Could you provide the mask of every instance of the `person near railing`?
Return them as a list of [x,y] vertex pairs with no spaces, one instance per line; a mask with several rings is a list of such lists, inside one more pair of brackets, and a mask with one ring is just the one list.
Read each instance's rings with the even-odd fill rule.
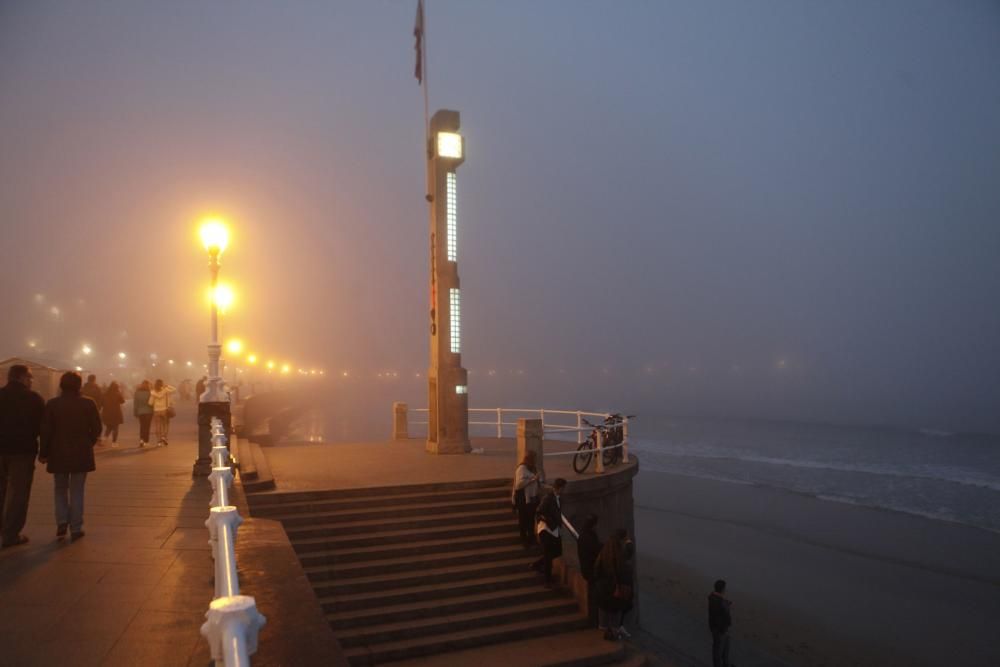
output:
[[539,501],[540,484],[544,481],[537,467],[536,451],[528,450],[515,470],[512,494],[512,503],[518,516],[520,538],[526,550],[536,542],[532,525]]
[[560,497],[567,483],[562,477],[554,480],[552,490],[544,496],[538,507],[536,514],[536,533],[543,550],[542,556],[532,564],[532,568],[541,573],[545,576],[546,585],[553,586],[552,573],[552,564],[554,560],[562,555],[561,529],[562,521],[561,502]]
[[634,580],[631,560],[634,550],[630,550],[627,531],[619,528],[605,543],[595,563],[595,596],[598,609],[598,629],[603,630],[605,639],[613,641],[628,636],[622,625],[623,614],[631,610]]

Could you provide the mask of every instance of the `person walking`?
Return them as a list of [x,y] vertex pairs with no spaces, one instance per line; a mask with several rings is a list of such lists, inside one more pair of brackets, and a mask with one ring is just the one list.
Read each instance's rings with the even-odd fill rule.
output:
[[7,384],[0,390],[0,527],[1,543],[4,548],[28,543],[28,537],[20,533],[25,525],[34,471],[34,461],[38,451],[38,441],[45,402],[39,394],[31,390],[33,376],[26,365],[13,365],[9,368]]
[[542,557],[532,563],[531,567],[544,575],[547,586],[553,586],[552,573],[552,564],[554,560],[562,555],[561,528],[562,520],[561,503],[560,496],[567,483],[564,478],[557,478],[553,483],[552,491],[545,496],[539,504],[536,514],[536,533],[543,550]]
[[621,600],[626,594],[630,599],[631,591],[625,589],[622,581],[625,577],[624,564],[624,543],[627,537],[627,532],[619,528],[603,546],[594,566],[595,596],[598,609],[598,629],[604,631],[604,638],[611,641],[619,639],[619,633],[615,624],[621,610]]
[[156,379],[151,393],[150,404],[153,409],[153,424],[157,439],[159,445],[168,446],[168,439],[170,419],[175,415],[170,395],[176,391],[174,387],[164,383],[161,379]]
[[536,542],[532,525],[538,505],[538,499],[540,484],[543,480],[536,466],[536,452],[532,450],[527,450],[521,463],[516,467],[512,495],[512,503],[518,515],[520,539],[527,550]]
[[100,412],[103,405],[103,393],[96,380],[96,375],[90,374],[87,378],[87,382],[83,386],[80,392],[82,396],[92,399]]
[[111,446],[116,448],[120,425],[124,422],[123,412],[121,407],[125,400],[118,383],[114,381],[112,381],[103,396],[103,407],[101,411],[102,420],[105,426],[104,439],[111,435]]
[[714,584],[714,590],[708,597],[709,628],[712,636],[712,661],[713,667],[733,667],[729,661],[730,640],[729,629],[732,622],[730,609],[732,602],[725,597],[726,584],[725,580],[719,579]]
[[202,376],[197,382],[195,388],[195,394],[194,398],[195,402],[199,402],[202,395],[206,390],[207,384],[206,385],[207,376]]
[[144,447],[149,443],[150,429],[153,417],[153,409],[151,403],[151,395],[150,384],[148,380],[143,380],[136,389],[133,395],[133,413],[139,422],[139,448]]
[[41,440],[38,460],[47,466],[48,472],[54,475],[55,500],[55,513],[57,525],[57,537],[63,538],[69,527],[72,541],[83,537],[84,488],[87,474],[95,470],[94,446],[101,434],[101,419],[94,401],[81,395],[82,380],[79,374],[69,371],[61,377],[60,383],[61,395],[48,401],[45,407],[41,428]]

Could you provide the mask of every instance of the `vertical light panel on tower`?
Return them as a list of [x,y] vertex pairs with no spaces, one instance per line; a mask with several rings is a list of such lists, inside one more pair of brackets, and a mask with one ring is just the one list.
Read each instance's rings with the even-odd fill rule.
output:
[[447,232],[447,254],[448,260],[453,262],[457,261],[457,191],[456,176],[455,172],[448,172],[446,180],[446,210]]
[[461,301],[460,288],[450,288],[450,349],[452,353],[461,354]]

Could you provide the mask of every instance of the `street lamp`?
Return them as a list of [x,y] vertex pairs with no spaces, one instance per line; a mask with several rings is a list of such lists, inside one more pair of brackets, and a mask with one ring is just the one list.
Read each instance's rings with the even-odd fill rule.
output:
[[208,218],[203,221],[199,231],[202,244],[209,257],[210,285],[212,297],[211,302],[211,340],[208,346],[208,377],[205,391],[199,398],[198,416],[199,434],[199,456],[194,465],[194,476],[206,476],[211,473],[211,438],[210,425],[212,417],[217,417],[222,420],[228,434],[230,427],[230,408],[228,398],[223,390],[220,369],[221,346],[219,342],[219,330],[218,317],[220,308],[224,310],[228,306],[219,290],[218,277],[220,266],[220,258],[228,244],[228,230],[226,224],[218,218]]

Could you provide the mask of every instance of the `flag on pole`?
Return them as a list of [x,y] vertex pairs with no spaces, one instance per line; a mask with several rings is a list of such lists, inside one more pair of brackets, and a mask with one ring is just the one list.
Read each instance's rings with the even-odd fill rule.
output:
[[423,0],[418,1],[415,23],[413,32],[415,39],[416,62],[415,67],[415,76],[421,86],[423,82],[423,49],[424,23]]

